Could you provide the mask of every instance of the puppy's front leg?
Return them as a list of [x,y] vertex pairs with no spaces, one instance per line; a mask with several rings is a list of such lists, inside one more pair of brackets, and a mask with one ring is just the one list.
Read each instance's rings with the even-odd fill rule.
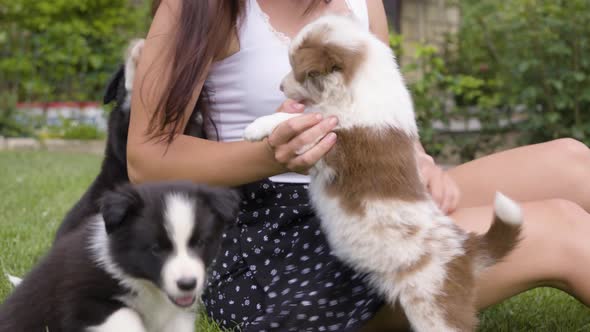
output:
[[271,115],[265,116],[258,118],[247,127],[244,132],[244,139],[248,141],[259,141],[270,135],[279,124],[290,119],[302,115],[299,113],[292,113],[278,112]]

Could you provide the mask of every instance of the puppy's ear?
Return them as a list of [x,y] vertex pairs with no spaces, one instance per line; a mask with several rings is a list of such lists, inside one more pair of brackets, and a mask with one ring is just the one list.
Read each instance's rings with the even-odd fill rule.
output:
[[238,212],[241,198],[237,190],[215,187],[204,187],[199,188],[200,195],[211,210],[226,224],[232,222],[236,219]]
[[109,82],[105,91],[103,98],[103,104],[108,104],[115,100],[117,96],[118,89],[121,84],[125,79],[125,68],[122,64],[119,69],[114,73]]
[[104,220],[107,234],[110,234],[119,228],[125,221],[128,217],[138,212],[139,209],[143,207],[143,202],[137,190],[131,185],[126,185],[116,189],[116,190],[105,193],[102,198],[100,211]]

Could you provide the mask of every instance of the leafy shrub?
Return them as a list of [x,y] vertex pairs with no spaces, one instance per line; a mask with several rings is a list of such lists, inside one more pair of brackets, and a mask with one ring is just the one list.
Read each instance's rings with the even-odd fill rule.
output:
[[457,73],[465,73],[478,78],[495,82],[490,88],[489,93],[498,95],[502,105],[513,109],[520,106],[525,107],[528,120],[520,127],[527,144],[567,136],[575,137],[590,144],[590,56],[590,0],[513,0],[505,1],[483,0],[462,0],[463,23],[456,40],[459,52],[450,69]]
[[[450,65],[443,55],[435,46],[419,44],[414,46],[416,51],[401,68],[405,76],[409,77],[408,86],[412,95],[422,143],[427,151],[432,155],[440,157],[458,156],[459,160],[469,160],[474,158],[479,154],[493,151],[498,143],[497,133],[510,129],[510,126],[500,126],[501,122],[509,124],[510,113],[501,107],[501,96],[493,90],[497,82],[491,79],[479,78],[468,74],[454,73],[450,69]],[[470,119],[477,119],[482,126],[479,131],[458,133],[447,131],[452,119],[466,124]],[[398,35],[391,35],[390,43],[399,59],[404,54],[404,39]]]
[[0,136],[7,137],[24,137],[33,135],[33,127],[32,120],[19,114],[16,109],[16,96],[6,92],[0,92]]
[[0,3],[0,91],[10,91],[17,96],[19,101],[33,100],[38,101],[75,101],[98,100],[101,96],[103,89],[113,70],[121,61],[124,49],[129,39],[143,35],[148,21],[148,1],[110,0],[11,0]]
[[[508,131],[516,132],[521,144],[529,144],[561,137],[574,137],[590,145],[590,41],[590,1],[584,0],[461,0],[462,23],[458,34],[449,37],[449,43],[443,46],[443,51],[428,45],[418,45],[410,63],[404,63],[403,70],[407,76],[415,78],[408,83],[415,102],[417,117],[421,125],[421,136],[428,151],[436,155],[446,152],[458,154],[462,160],[469,160],[481,153],[488,153],[505,144]],[[481,130],[472,132],[445,132],[444,125],[453,120],[464,120],[477,119],[482,126]],[[404,40],[398,36],[392,36],[390,41],[396,53],[403,53]],[[519,115],[520,121],[512,124],[515,115]]]

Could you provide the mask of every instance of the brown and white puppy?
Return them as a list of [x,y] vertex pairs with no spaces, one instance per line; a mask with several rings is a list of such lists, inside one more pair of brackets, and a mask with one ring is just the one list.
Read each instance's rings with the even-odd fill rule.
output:
[[[500,193],[496,195],[494,223],[485,235],[466,233],[457,227],[434,203],[420,177],[416,162],[415,144],[419,137],[411,99],[390,48],[348,17],[324,17],[306,26],[293,41],[289,53],[292,69],[281,84],[286,97],[301,101],[325,116],[339,117],[339,126],[335,131],[338,137],[336,145],[312,168],[310,188],[312,202],[322,222],[323,228],[334,254],[357,270],[368,274],[369,281],[384,297],[389,304],[401,303],[415,331],[473,331],[477,324],[473,278],[483,269],[505,257],[518,244],[523,216],[518,205]],[[269,135],[280,122],[298,115],[279,113],[257,119],[245,130],[245,139],[258,141]]]

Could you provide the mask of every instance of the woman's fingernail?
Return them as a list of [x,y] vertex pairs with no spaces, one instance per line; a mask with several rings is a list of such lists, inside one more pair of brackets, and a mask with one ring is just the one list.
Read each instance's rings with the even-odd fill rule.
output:
[[322,115],[318,113],[318,114],[315,115],[315,118],[318,120],[322,120],[323,118],[323,116]]
[[330,120],[329,124],[333,126],[336,126],[338,123],[338,119],[336,117],[332,117]]
[[327,140],[330,141],[335,141],[337,137],[338,136],[334,133],[332,132],[327,135]]

